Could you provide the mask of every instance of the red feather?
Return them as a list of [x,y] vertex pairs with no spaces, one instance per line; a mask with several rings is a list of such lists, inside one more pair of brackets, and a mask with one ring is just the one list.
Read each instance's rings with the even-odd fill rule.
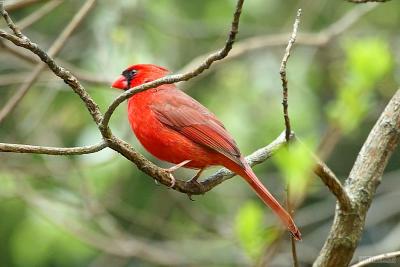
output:
[[[210,112],[198,102],[173,86],[169,85],[160,87],[160,90],[154,93],[154,100],[150,107],[160,122],[180,133],[197,144],[207,147],[224,155],[239,165],[244,167],[240,159],[241,155],[236,143],[226,130],[223,124],[217,119],[215,115]],[[166,99],[171,99],[168,102],[162,101]],[[173,94],[173,98],[169,97]]]

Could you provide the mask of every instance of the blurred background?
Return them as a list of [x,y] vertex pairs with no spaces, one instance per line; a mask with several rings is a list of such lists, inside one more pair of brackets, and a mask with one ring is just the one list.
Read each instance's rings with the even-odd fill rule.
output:
[[[185,195],[156,184],[151,178],[138,171],[132,163],[109,149],[83,156],[55,156],[0,153],[0,267],[53,266],[61,267],[74,266],[291,266],[290,238],[277,219],[240,178],[235,177],[192,201]],[[289,110],[293,130],[304,143],[324,159],[342,181],[346,178],[367,135],[400,82],[400,2],[395,0],[382,4],[355,5],[342,0],[300,1],[252,0],[245,1],[238,39],[230,56],[198,77],[177,85],[209,108],[222,120],[246,155],[270,143],[284,130],[281,101],[280,64],[297,9],[303,9],[298,39],[288,64],[289,94]],[[194,59],[223,47],[236,1],[136,0],[102,1],[96,3],[71,37],[67,39],[56,61],[76,74],[103,112],[120,91],[110,88],[110,83],[129,64],[152,63],[166,67],[176,73],[193,63]],[[0,124],[0,142],[58,146],[77,146],[94,144],[101,140],[100,134],[83,104],[70,88],[46,69],[18,105]],[[290,184],[290,201],[295,208],[295,217],[305,240],[297,244],[300,266],[310,266],[318,254],[329,231],[335,208],[335,199],[312,171],[312,162],[305,148],[295,143],[287,150],[283,149],[269,160],[255,167],[256,174],[283,204],[287,201],[286,187]],[[400,195],[400,153],[397,149],[390,161],[368,216],[365,231],[354,259],[400,249],[400,209],[398,202]],[[47,50],[85,1],[21,1],[4,1],[12,17],[26,35]],[[36,57],[0,39],[0,108],[4,106],[29,76],[37,63]],[[171,166],[155,159],[144,150],[131,132],[126,115],[126,104],[122,104],[112,116],[111,127],[114,133],[130,143],[153,162],[164,167]],[[190,178],[194,172],[183,169],[176,175],[183,179]],[[6,24],[1,19],[0,28],[7,29]]]

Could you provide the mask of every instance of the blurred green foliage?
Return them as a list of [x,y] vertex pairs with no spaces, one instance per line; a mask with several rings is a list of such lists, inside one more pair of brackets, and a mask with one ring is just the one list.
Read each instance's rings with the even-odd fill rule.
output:
[[391,53],[387,44],[384,40],[377,38],[365,38],[357,40],[347,41],[345,45],[346,60],[340,69],[344,78],[339,85],[338,90],[339,90],[337,98],[331,102],[328,111],[330,117],[337,125],[341,129],[345,132],[349,133],[359,126],[362,121],[374,105],[374,86],[390,71],[393,62]]
[[[92,155],[60,157],[38,155],[0,154],[0,267],[29,266],[91,266],[253,266],[269,255],[271,266],[287,266],[291,264],[288,238],[284,234],[279,246],[274,242],[280,235],[279,222],[239,177],[225,182],[203,196],[195,196],[195,202],[189,201],[185,195],[155,184],[153,180],[136,169],[134,165],[108,149]],[[311,171],[312,163],[308,150],[320,151],[333,142],[333,148],[327,156],[327,161],[340,179],[346,178],[366,136],[390,97],[399,85],[400,2],[394,0],[378,6],[360,18],[355,24],[324,46],[296,45],[288,62],[289,110],[293,130],[307,148],[295,142],[255,168],[255,172],[281,203],[285,203],[285,188],[289,183],[291,199],[306,198],[295,213],[305,240],[298,245],[300,262],[309,267],[321,247],[332,220],[335,202],[324,186]],[[65,45],[59,57],[92,78],[111,81],[128,65],[138,63],[152,63],[165,66],[175,73],[197,56],[214,51],[224,45],[235,1],[139,0],[116,1],[100,1]],[[205,105],[219,117],[235,138],[244,155],[272,142],[284,129],[279,68],[285,44],[245,52],[241,56],[216,64],[199,77],[177,85]],[[100,140],[100,135],[80,99],[62,82],[45,73],[0,126],[0,141],[51,146],[76,146],[92,144]],[[245,1],[238,42],[257,36],[290,32],[297,7],[304,8],[300,32],[320,32],[349,12],[366,7],[353,5],[342,0],[324,1],[299,0],[293,1],[251,0]],[[23,31],[35,42],[47,49],[83,3],[82,0],[65,1],[50,13]],[[33,66],[0,48],[0,106],[12,96]],[[392,201],[385,209],[394,210],[393,216],[380,221],[382,214],[372,210],[368,215],[375,223],[367,224],[367,237],[362,241],[360,250],[376,242],[398,222],[399,212]],[[122,104],[112,117],[111,126],[114,132],[160,166],[170,166],[151,157],[140,145],[131,132],[126,117],[126,108]],[[109,89],[109,83],[82,82],[103,112],[120,91]],[[382,192],[396,194],[400,155],[397,151],[388,167],[388,171],[395,174],[383,180]],[[17,21],[36,11],[47,1],[38,2],[10,14]],[[179,170],[177,177],[192,177],[192,171]],[[396,244],[386,244],[386,248],[397,249]],[[12,74],[21,78],[8,78]],[[0,27],[7,28],[1,20]],[[336,132],[335,138],[328,135]]]
[[258,202],[248,201],[243,203],[236,215],[235,224],[235,231],[238,239],[241,245],[244,249],[252,258],[257,259],[259,258],[265,246],[272,242],[277,236],[276,230],[272,229],[265,229],[264,217],[264,213],[263,209]]

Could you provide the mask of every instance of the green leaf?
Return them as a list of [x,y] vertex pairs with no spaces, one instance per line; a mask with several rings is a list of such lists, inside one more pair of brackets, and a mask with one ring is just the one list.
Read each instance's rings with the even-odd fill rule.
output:
[[337,76],[342,78],[339,87],[339,92],[337,98],[328,105],[328,115],[343,132],[348,133],[358,127],[368,113],[369,110],[373,108],[374,104],[373,97],[373,90],[376,84],[383,78],[385,74],[389,72],[392,66],[392,59],[388,45],[383,40],[376,38],[368,38],[350,42],[345,45],[346,61],[342,68],[343,72]]
[[314,147],[309,141],[307,145],[297,142],[292,144],[286,149],[282,149],[277,152],[273,159],[277,166],[292,190],[291,189],[291,193],[297,195],[301,195],[306,190],[306,186],[309,178],[312,171],[313,161],[310,151],[307,147]]
[[275,239],[277,235],[277,231],[271,228],[268,232],[265,227],[263,222],[264,212],[263,208],[257,203],[253,201],[248,201],[240,208],[236,216],[235,223],[235,232],[240,244],[244,249],[247,254],[251,257],[255,259],[259,257],[265,245],[271,242]]

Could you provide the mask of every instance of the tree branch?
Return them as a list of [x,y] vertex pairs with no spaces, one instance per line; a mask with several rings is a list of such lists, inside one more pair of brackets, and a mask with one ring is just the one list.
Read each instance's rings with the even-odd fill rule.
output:
[[400,259],[400,251],[396,251],[394,252],[386,253],[370,257],[366,258],[366,259],[359,262],[355,264],[351,265],[351,267],[361,267],[369,265],[373,263],[396,263],[398,259],[399,261]]
[[389,0],[347,0],[345,1],[354,3],[358,4],[360,3],[375,2],[379,2],[381,3],[391,1]]
[[[321,31],[317,33],[299,33],[296,39],[296,45],[315,46],[323,46],[327,44],[333,39],[346,30],[364,15],[374,9],[377,5],[372,4],[368,5],[364,5],[354,8],[338,20]],[[273,34],[248,38],[235,43],[235,45],[224,60],[227,61],[238,57],[249,52],[268,47],[287,45],[287,39],[290,38],[290,33],[285,33],[283,34]],[[77,68],[59,59],[56,59],[59,63],[70,70],[79,80],[97,84],[108,85],[112,82],[101,77],[88,73],[83,74],[84,71]],[[11,53],[29,63],[34,63],[39,61],[30,54],[24,52],[14,48],[6,43],[2,45]],[[210,54],[208,53],[195,58],[178,71],[180,73],[185,73],[198,66]],[[2,79],[3,85],[8,83]],[[12,83],[17,83],[20,81],[12,81]],[[218,61],[213,64],[218,66]],[[199,77],[205,77],[205,72],[204,74]]]
[[235,13],[234,13],[230,31],[224,47],[218,51],[213,53],[207,57],[204,61],[199,63],[195,68],[185,73],[168,76],[134,87],[126,91],[116,98],[108,108],[105,113],[104,118],[101,124],[101,129],[105,130],[108,126],[110,118],[115,110],[121,103],[129,98],[135,94],[146,90],[152,88],[165,84],[170,84],[182,81],[187,81],[197,76],[207,69],[216,61],[221,60],[227,56],[232,47],[237,35],[238,31],[241,12],[244,0],[238,0],[236,6]]
[[[300,33],[297,35],[296,42],[297,45],[312,46],[316,46],[321,47],[326,45],[343,32],[349,28],[363,16],[372,10],[378,5],[375,4],[372,4],[355,7],[344,15],[339,19],[318,33]],[[277,34],[270,34],[247,38],[235,43],[235,45],[225,60],[231,60],[241,56],[249,52],[251,52],[269,47],[273,47],[287,45],[287,41],[290,37],[292,33],[281,33]],[[206,58],[208,54],[204,54],[195,58],[185,66],[184,66],[180,72],[185,72],[193,68]]]
[[[47,57],[51,58],[55,56],[62,48],[65,45],[68,38],[78,26],[92,7],[96,0],[87,0],[80,10],[74,17],[55,41],[48,51]],[[3,107],[0,111],[0,123],[18,104],[26,94],[31,87],[36,81],[42,71],[46,65],[41,61],[35,68],[26,80],[10,99]],[[24,36],[13,22],[7,12],[5,11],[3,6],[1,4],[0,10],[9,27],[21,41],[26,41],[30,42],[28,38]]]
[[[61,67],[45,52],[27,38],[19,38],[0,29],[0,37],[4,38],[14,43],[15,45],[26,48],[38,56],[49,68],[56,75],[65,81],[82,100],[96,123],[108,147],[113,149],[137,165],[138,168],[161,183],[165,185],[169,186],[171,182],[169,174],[163,169],[159,168],[135,150],[127,143],[113,135],[108,126],[108,122],[115,108],[126,99],[138,92],[164,84],[180,81],[186,81],[198,75],[211,66],[215,61],[223,59],[230,51],[237,34],[238,30],[240,16],[244,0],[238,0],[236,6],[230,31],[225,46],[220,50],[212,54],[203,62],[193,70],[187,73],[170,76],[157,80],[129,90],[117,97],[107,111],[105,119],[103,117],[97,105],[83,87],[75,76],[68,71]],[[219,174],[197,185],[178,180],[174,187],[175,190],[189,194],[203,194],[224,180],[227,177]]]
[[316,164],[313,170],[315,174],[319,176],[323,182],[333,194],[337,199],[341,209],[344,211],[350,211],[352,204],[349,196],[339,180],[330,168],[322,161],[315,155],[313,155],[316,162]]
[[290,54],[292,47],[296,40],[297,32],[300,21],[301,13],[301,9],[297,10],[297,14],[293,27],[293,31],[290,38],[283,57],[280,68],[280,73],[282,84],[282,94],[283,99],[282,101],[284,118],[285,126],[285,137],[287,141],[289,141],[291,133],[291,129],[290,120],[288,112],[288,87],[287,85],[288,83],[286,75],[286,70],[287,62],[290,56]]
[[38,146],[32,145],[18,144],[0,143],[0,152],[26,153],[37,154],[60,155],[78,155],[94,153],[99,151],[107,147],[106,142],[102,141],[97,144],[89,146],[76,147],[64,148],[60,147],[56,147]]
[[53,0],[46,3],[41,7],[36,10],[36,11],[25,17],[16,23],[17,26],[18,24],[19,29],[22,30],[28,27],[45,16],[45,15],[49,13],[63,2],[59,0]]
[[380,183],[383,172],[393,151],[400,141],[400,88],[394,95],[388,104],[370,133],[361,150],[346,182],[345,188],[353,202],[353,206],[349,212],[344,212],[340,207],[336,209],[334,221],[328,237],[318,257],[313,266],[336,267],[347,266],[350,262],[362,233],[363,228],[365,223],[366,215],[371,203],[377,187]]
[[12,11],[17,10],[22,8],[27,7],[40,1],[42,0],[22,0],[20,1],[15,2],[17,3],[7,4],[5,5],[5,9],[9,11]]

